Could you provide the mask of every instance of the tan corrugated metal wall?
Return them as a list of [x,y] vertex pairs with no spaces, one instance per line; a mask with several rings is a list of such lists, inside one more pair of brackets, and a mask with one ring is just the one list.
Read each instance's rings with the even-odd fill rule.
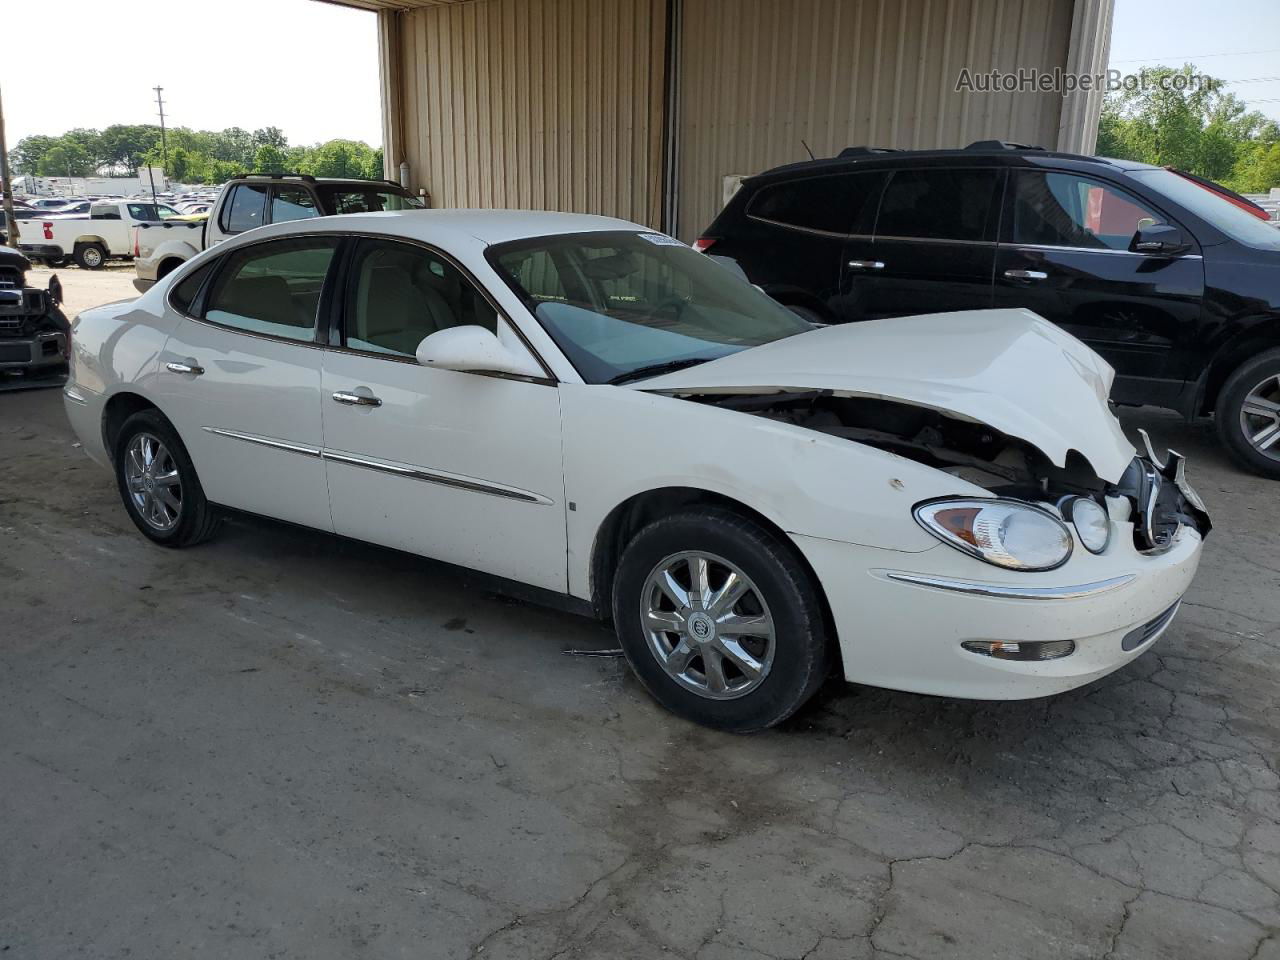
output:
[[[651,223],[659,222],[662,192],[663,103],[665,84],[666,0],[479,0],[382,16],[399,17],[403,152],[411,167],[411,187],[426,187],[436,206],[510,207],[600,213]],[[388,168],[398,167],[399,159],[388,157]]]
[[1066,67],[1075,0],[683,0],[679,46],[677,234],[688,241],[720,210],[724,175],[754,173],[782,163],[806,159],[802,138],[818,156],[831,155],[850,144],[913,148],[962,146],[977,139],[1019,140],[1053,148],[1058,144],[1061,97],[1054,93],[994,94],[956,93],[956,79],[962,67],[979,71]]

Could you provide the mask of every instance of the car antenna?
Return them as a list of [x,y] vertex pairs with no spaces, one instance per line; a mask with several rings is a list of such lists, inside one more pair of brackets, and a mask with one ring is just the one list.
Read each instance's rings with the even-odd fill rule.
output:
[[811,160],[816,160],[816,158],[811,150],[808,145],[802,137],[800,143],[802,144],[809,156]]

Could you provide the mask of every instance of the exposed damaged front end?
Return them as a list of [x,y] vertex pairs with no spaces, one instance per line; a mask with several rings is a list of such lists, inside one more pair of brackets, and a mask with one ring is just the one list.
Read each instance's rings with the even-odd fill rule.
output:
[[1171,450],[1166,459],[1157,458],[1145,433],[1146,453],[1134,457],[1121,476],[1111,482],[1100,477],[1085,457],[1072,449],[1059,467],[1032,443],[1005,434],[989,426],[903,402],[874,398],[838,396],[831,391],[802,391],[762,395],[734,394],[686,395],[688,399],[759,416],[881,449],[926,465],[990,491],[994,496],[1043,505],[1061,514],[1071,498],[1082,497],[1096,501],[1113,518],[1133,521],[1135,547],[1142,553],[1167,549],[1180,526],[1192,527],[1203,537],[1212,527],[1204,505],[1186,479],[1184,458]]
[[60,308],[61,289],[55,277],[47,290],[27,286],[25,275],[29,265],[25,257],[15,250],[0,247],[0,388],[44,384],[56,385],[66,377],[70,334],[69,325]]

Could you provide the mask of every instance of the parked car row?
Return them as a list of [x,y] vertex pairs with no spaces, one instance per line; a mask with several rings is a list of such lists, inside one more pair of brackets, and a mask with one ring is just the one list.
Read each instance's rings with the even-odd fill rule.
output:
[[1207,181],[1149,165],[986,142],[964,150],[921,151],[847,150],[834,158],[789,165],[749,178],[695,245],[707,254],[732,260],[769,294],[812,322],[839,323],[987,307],[1029,309],[1085,342],[1115,369],[1114,402],[1168,407],[1190,417],[1213,414],[1223,444],[1242,465],[1266,476],[1280,479],[1280,236],[1257,205]]

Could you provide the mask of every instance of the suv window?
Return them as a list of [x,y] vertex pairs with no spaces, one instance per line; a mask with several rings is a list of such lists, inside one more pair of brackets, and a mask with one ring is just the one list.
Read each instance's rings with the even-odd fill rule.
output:
[[273,189],[271,203],[271,222],[276,223],[310,218],[319,216],[315,199],[307,189],[296,186],[282,186]]
[[319,299],[336,244],[333,238],[310,237],[253,245],[226,255],[207,299],[205,319],[244,331],[306,342],[313,341]]
[[986,227],[999,174],[993,169],[951,168],[927,168],[915,170],[899,170],[894,172],[881,201],[875,236],[966,241],[981,241],[989,238]]
[[331,213],[338,214],[373,212],[392,210],[418,209],[424,206],[419,199],[397,189],[370,183],[368,187],[353,185],[330,186],[322,184],[319,189]]
[[839,234],[870,233],[876,205],[886,174],[877,172],[863,172],[804,178],[771,185],[763,188],[753,197],[746,210],[749,216],[789,226]]
[[1093,179],[1073,174],[1038,171],[1018,171],[1014,178],[1012,221],[1012,242],[1018,244],[1122,250],[1128,250],[1133,235],[1139,226],[1165,223],[1164,218],[1123,191]]
[[376,353],[413,357],[421,340],[439,330],[462,325],[479,325],[496,334],[498,320],[494,309],[458,268],[427,250],[395,241],[369,240],[361,243],[348,287],[346,310],[346,346]]
[[253,228],[262,224],[267,190],[267,186],[255,184],[237,184],[232,189],[231,195],[227,203],[222,225],[225,231],[231,233],[239,233]]

